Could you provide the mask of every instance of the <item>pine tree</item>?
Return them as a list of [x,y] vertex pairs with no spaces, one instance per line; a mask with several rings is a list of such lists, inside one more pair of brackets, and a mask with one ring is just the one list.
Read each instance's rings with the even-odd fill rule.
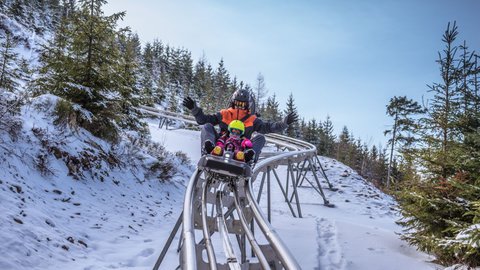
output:
[[390,149],[388,173],[386,184],[387,189],[389,188],[392,174],[392,168],[394,149],[396,144],[399,144],[402,149],[407,152],[416,139],[413,135],[413,131],[419,128],[418,125],[412,116],[423,113],[424,111],[418,103],[406,97],[407,96],[399,97],[395,97],[392,98],[387,106],[387,115],[394,118],[394,123],[392,129],[387,130],[383,133],[386,135],[391,133],[392,137],[388,141],[388,145],[390,145]]
[[7,12],[9,14],[13,16],[14,17],[21,19],[25,19],[25,6],[22,0],[13,0],[13,2],[10,6]]
[[140,70],[139,65],[141,55],[140,52],[140,43],[137,35],[133,34],[129,30],[125,30],[119,33],[119,42],[121,54],[122,56],[119,63],[120,65],[120,80],[118,89],[121,95],[120,104],[122,111],[121,118],[117,121],[121,127],[132,130],[139,130],[145,133],[145,125],[138,121],[141,117],[139,111],[136,109],[141,102],[140,92],[138,86]]
[[186,50],[184,50],[181,56],[181,69],[182,71],[181,82],[183,86],[184,91],[183,95],[186,96],[190,96],[192,92],[193,78],[193,62],[192,57],[190,52]]
[[61,11],[61,17],[62,19],[66,19],[73,15],[75,10],[76,1],[74,0],[62,0]]
[[304,134],[303,139],[313,144],[313,145],[317,145],[318,143],[318,136],[319,130],[317,122],[314,118],[307,123],[305,131],[302,133]]
[[218,111],[222,109],[227,105],[229,100],[233,93],[230,90],[230,77],[227,70],[225,68],[223,59],[221,59],[216,70],[214,74],[213,80],[214,84],[214,99],[215,103],[214,111]]
[[430,170],[444,179],[454,173],[453,165],[455,141],[459,135],[456,126],[459,110],[459,90],[455,84],[457,78],[458,72],[456,68],[456,55],[458,48],[454,43],[458,34],[458,29],[455,22],[451,28],[449,23],[443,37],[443,41],[445,44],[443,55],[439,53],[439,62],[442,79],[442,83],[435,83],[429,87],[434,96],[427,110],[428,116],[422,119],[425,127],[430,132],[424,135],[423,139],[427,147],[422,152],[423,165]]
[[317,149],[318,149],[320,155],[324,155],[330,157],[334,157],[335,149],[334,151],[336,137],[334,134],[334,127],[329,115],[328,117],[328,114],[326,120],[322,123],[319,142]]
[[[298,115],[298,113],[293,96],[293,94],[291,93],[288,98],[285,111],[284,110],[285,115],[287,115],[291,113],[293,113],[296,115]],[[299,127],[297,122],[294,123],[288,126],[287,130],[285,131],[287,136],[295,138],[299,136],[298,135]]]
[[200,100],[200,106],[205,109],[203,102],[203,98],[205,94],[206,96],[207,86],[206,86],[208,79],[207,80],[206,66],[206,62],[205,57],[202,57],[195,65],[193,76],[193,89],[192,98]]
[[[434,84],[429,89],[435,94],[428,108],[428,113],[423,119],[424,128],[417,131],[423,142],[415,149],[419,163],[424,169],[420,181],[407,181],[398,197],[404,219],[400,223],[407,229],[403,236],[409,243],[414,244],[421,250],[436,254],[438,262],[445,264],[462,263],[472,267],[480,265],[480,253],[478,246],[478,221],[480,190],[478,186],[480,182],[480,136],[477,131],[480,127],[479,115],[469,118],[468,114],[474,115],[475,100],[470,104],[472,96],[466,96],[466,92],[475,93],[475,90],[468,90],[469,79],[475,78],[474,73],[479,71],[472,71],[465,60],[469,58],[464,47],[460,60],[455,56],[458,48],[454,43],[458,33],[455,22],[451,28],[449,23],[443,37],[445,47],[438,60],[443,82]],[[405,166],[407,170],[411,168],[411,156],[406,156],[404,164],[400,163],[400,167]],[[475,88],[475,83],[471,83],[470,88]],[[403,167],[402,172],[408,172]]]
[[348,165],[349,159],[348,155],[350,146],[352,140],[350,136],[348,128],[344,126],[338,138],[338,142],[336,144],[337,148],[336,151],[336,155],[335,159],[336,159]]
[[81,126],[86,128],[96,135],[109,140],[116,141],[118,133],[117,124],[123,118],[120,101],[126,90],[130,91],[132,86],[127,86],[121,75],[123,70],[122,59],[118,44],[118,33],[116,29],[117,21],[123,18],[124,13],[117,13],[110,16],[104,16],[101,8],[107,2],[104,0],[79,0],[80,9],[69,18],[65,18],[57,30],[53,41],[44,47],[41,57],[42,66],[37,84],[39,88],[53,93],[72,103],[70,108],[66,107],[63,111],[76,111],[76,120]]
[[164,99],[164,96],[159,95],[158,90],[158,84],[155,84],[155,80],[153,71],[154,67],[154,58],[153,49],[151,43],[146,43],[142,51],[141,55],[138,86],[141,97],[142,104],[151,106],[155,103],[160,103],[160,101]]
[[275,122],[280,121],[282,117],[281,112],[279,108],[279,103],[276,98],[276,94],[274,92],[273,96],[267,98],[267,100],[264,111],[262,113],[262,118],[266,120]]
[[0,54],[0,87],[9,91],[14,91],[18,85],[17,79],[20,77],[18,70],[16,67],[18,59],[18,53],[14,52],[14,50],[16,43],[13,36],[10,32],[6,31],[5,34],[5,39],[0,40],[1,49]]
[[461,106],[465,116],[471,116],[474,112],[474,108],[476,96],[474,90],[474,80],[470,78],[475,72],[475,62],[473,61],[475,54],[469,51],[465,40],[462,46],[458,46],[462,53],[460,57],[460,65],[458,68],[459,77],[457,80],[457,82],[460,94],[460,100]]

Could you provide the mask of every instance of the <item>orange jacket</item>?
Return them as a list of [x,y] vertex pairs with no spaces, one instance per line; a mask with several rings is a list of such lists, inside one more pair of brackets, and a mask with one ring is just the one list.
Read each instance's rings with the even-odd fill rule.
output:
[[219,125],[222,133],[228,131],[228,126],[232,120],[240,120],[244,123],[245,127],[245,132],[244,136],[249,139],[252,137],[253,132],[259,132],[264,134],[274,132],[280,132],[284,130],[287,126],[284,122],[265,122],[263,121],[255,115],[250,115],[247,110],[237,109],[230,107],[230,108],[221,110],[221,111],[211,115],[204,114],[201,108],[196,107],[191,111],[196,120],[198,124],[202,125],[208,123],[214,125]]

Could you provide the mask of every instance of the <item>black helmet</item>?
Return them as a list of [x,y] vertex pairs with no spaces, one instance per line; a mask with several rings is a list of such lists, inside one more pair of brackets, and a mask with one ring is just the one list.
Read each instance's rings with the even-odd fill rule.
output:
[[250,114],[255,114],[256,110],[255,101],[253,96],[248,90],[244,89],[240,89],[240,90],[235,91],[230,99],[230,107],[235,108],[245,109],[249,110]]

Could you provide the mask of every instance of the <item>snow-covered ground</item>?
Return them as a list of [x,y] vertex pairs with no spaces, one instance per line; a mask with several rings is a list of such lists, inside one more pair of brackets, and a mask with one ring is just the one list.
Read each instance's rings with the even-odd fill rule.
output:
[[[118,170],[112,172],[102,181],[73,180],[62,167],[55,168],[56,173],[47,177],[21,163],[22,156],[8,156],[0,161],[0,218],[0,269],[151,269],[155,262],[181,210],[185,183],[189,177],[179,176],[168,182],[152,181],[141,183],[131,174]],[[432,259],[399,239],[398,233],[401,229],[395,222],[399,218],[394,200],[366,182],[349,168],[332,159],[321,158],[330,180],[339,190],[335,192],[325,189],[327,197],[337,207],[329,208],[324,206],[320,197],[312,188],[304,187],[299,189],[303,218],[293,218],[276,185],[272,181],[274,209],[272,219],[273,225],[304,269],[441,269],[436,265],[427,262]],[[156,121],[150,121],[150,127],[153,139],[163,144],[171,152],[184,151],[195,164],[200,155],[198,131],[158,129]],[[179,263],[175,251],[171,248],[161,269],[173,269]],[[285,168],[278,168],[279,176],[285,175]],[[113,179],[122,180],[116,184]],[[29,153],[27,148],[23,153]]]

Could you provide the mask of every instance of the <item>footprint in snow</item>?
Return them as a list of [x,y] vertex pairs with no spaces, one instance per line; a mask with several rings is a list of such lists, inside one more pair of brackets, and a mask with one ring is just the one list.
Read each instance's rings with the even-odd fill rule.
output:
[[324,218],[319,218],[321,219],[317,219],[317,232],[318,254],[318,262],[319,266],[315,269],[325,269],[330,270],[345,269],[345,261],[344,257],[342,253],[341,247],[338,241],[337,230],[334,223]]
[[139,256],[146,257],[148,257],[154,253],[154,249],[152,248],[148,248],[144,250],[139,253]]

